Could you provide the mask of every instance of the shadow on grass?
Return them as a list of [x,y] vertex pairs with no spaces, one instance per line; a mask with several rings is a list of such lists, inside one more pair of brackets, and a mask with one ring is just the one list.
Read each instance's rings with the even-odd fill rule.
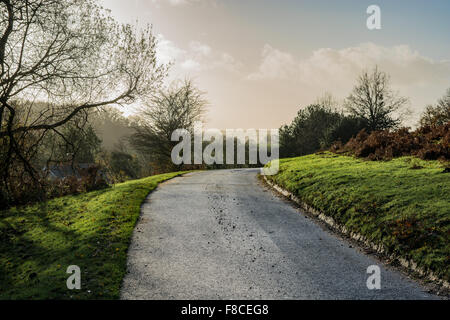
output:
[[[131,234],[133,225],[129,223],[129,228],[114,231],[110,224],[125,222],[130,219],[121,219],[112,209],[110,216],[99,219],[97,212],[89,212],[84,205],[77,207],[79,201],[87,205],[97,200],[109,190],[104,190],[85,195],[78,195],[66,203],[64,198],[52,202],[35,205],[32,209],[25,207],[5,212],[0,216],[2,227],[0,231],[2,240],[0,246],[0,280],[1,284],[0,299],[37,299],[52,298],[56,299],[117,298],[121,279],[125,271],[127,242],[122,240]],[[66,280],[70,275],[65,273],[68,265],[78,265],[82,272],[82,291],[69,291],[66,286]],[[114,191],[121,191],[120,186]],[[101,231],[106,228],[106,232]]]
[[[0,212],[0,299],[119,299],[121,282],[126,271],[127,252],[133,230],[140,213],[140,206],[149,193],[161,182],[184,173],[178,172],[128,182],[106,189],[78,195],[68,196],[27,207],[13,208],[7,211]],[[78,265],[81,270],[81,290],[67,290],[66,281],[69,276],[66,272],[69,265]]]

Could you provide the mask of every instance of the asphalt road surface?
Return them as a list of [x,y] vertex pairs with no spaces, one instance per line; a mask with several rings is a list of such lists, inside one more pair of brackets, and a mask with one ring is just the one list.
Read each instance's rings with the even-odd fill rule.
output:
[[[134,233],[128,256],[128,272],[124,280],[121,293],[122,299],[333,299],[429,299],[434,297],[424,291],[425,289],[402,274],[384,265],[373,257],[366,255],[301,212],[285,200],[280,198],[261,184],[256,177],[260,170],[252,169],[197,172],[162,183],[147,199],[142,208],[142,214]],[[379,265],[381,269],[381,290],[369,290],[366,284],[368,276],[367,268],[372,265]]]

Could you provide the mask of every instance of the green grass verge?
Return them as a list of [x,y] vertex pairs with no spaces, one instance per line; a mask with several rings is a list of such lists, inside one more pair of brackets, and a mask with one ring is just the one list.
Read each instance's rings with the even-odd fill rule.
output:
[[361,160],[346,156],[340,156],[330,153],[322,153],[303,157],[281,160],[279,173],[269,179],[296,195],[305,203],[333,218],[342,225],[363,235],[375,243],[382,243],[389,252],[414,261],[425,270],[431,270],[440,277],[448,281],[450,277],[450,173],[443,173],[443,166],[438,161],[424,161],[409,157],[395,159],[387,162]]
[[[127,251],[134,227],[140,214],[140,206],[150,191],[156,188],[158,183],[184,173],[180,172],[149,177],[144,179],[126,182],[107,189],[73,196],[67,196],[31,206],[14,208],[0,213],[0,299],[115,299],[119,297],[120,285],[126,271]],[[81,269],[82,290],[67,290],[66,281],[70,275],[65,273],[68,265],[78,265]]]

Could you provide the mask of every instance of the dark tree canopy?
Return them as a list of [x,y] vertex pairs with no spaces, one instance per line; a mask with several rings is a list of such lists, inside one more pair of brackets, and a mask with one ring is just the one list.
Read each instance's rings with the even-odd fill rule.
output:
[[280,128],[280,153],[282,157],[288,157],[299,156],[313,153],[326,148],[330,147],[333,142],[340,141],[344,143],[359,132],[365,126],[365,122],[361,119],[351,116],[346,116],[332,108],[328,102],[324,104],[314,104],[300,110],[295,118],[290,125],[286,125]]

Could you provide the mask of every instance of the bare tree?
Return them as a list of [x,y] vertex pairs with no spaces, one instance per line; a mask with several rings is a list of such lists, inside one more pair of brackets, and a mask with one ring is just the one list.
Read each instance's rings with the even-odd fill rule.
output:
[[162,90],[151,99],[143,109],[141,113],[139,122],[135,127],[135,133],[131,136],[130,141],[133,147],[137,150],[143,153],[152,155],[154,161],[166,168],[172,168],[171,159],[172,148],[178,143],[171,141],[172,133],[178,129],[184,129],[192,131],[194,126],[194,122],[200,120],[205,111],[206,101],[203,97],[203,93],[196,88],[191,81],[186,80],[182,83],[174,83],[166,90]]
[[[128,25],[118,25],[95,0],[0,0],[0,172],[3,188],[8,188],[8,180],[12,174],[11,165],[21,163],[24,172],[35,180],[35,169],[30,162],[30,153],[49,131],[57,132],[58,128],[71,120],[81,112],[111,104],[124,105],[137,102],[142,98],[147,98],[158,88],[167,71],[167,66],[158,64],[156,60],[155,50],[156,42],[150,27],[138,32]],[[36,108],[36,101],[46,101],[46,108]]]
[[442,98],[438,100],[438,102],[436,106],[431,105],[427,106],[425,111],[422,115],[420,122],[420,126],[428,126],[437,125],[437,126],[445,124],[450,121],[450,87],[446,92],[446,93]]
[[345,104],[348,112],[355,116],[364,120],[367,124],[369,130],[383,130],[398,127],[408,111],[405,107],[408,102],[408,98],[397,96],[399,95],[390,89],[390,80],[388,75],[375,67],[371,73],[365,71],[358,77],[358,83],[354,88],[351,94],[347,99]]
[[322,96],[318,97],[314,103],[314,105],[316,105],[324,107],[330,109],[337,110],[339,106],[339,102],[338,101],[331,93],[327,91]]

